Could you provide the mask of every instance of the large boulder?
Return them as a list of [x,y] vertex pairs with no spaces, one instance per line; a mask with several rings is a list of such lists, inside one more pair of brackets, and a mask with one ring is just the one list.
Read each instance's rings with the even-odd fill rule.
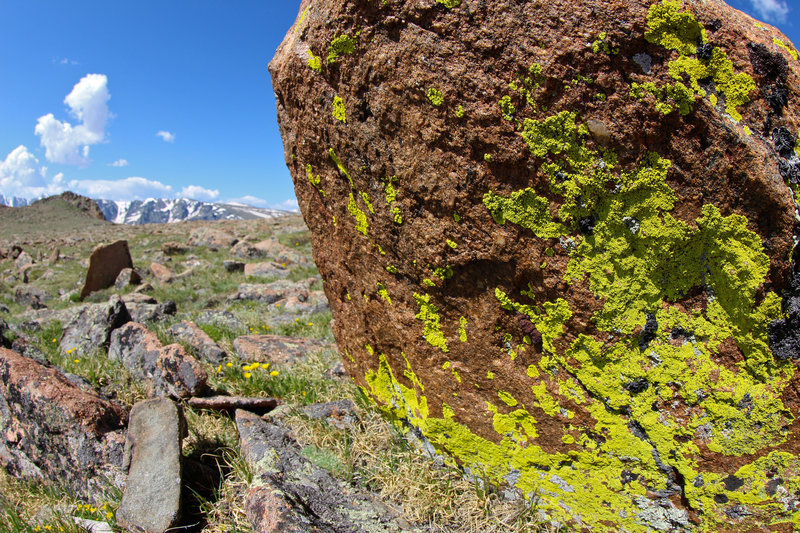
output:
[[80,297],[83,299],[91,293],[112,286],[121,272],[127,268],[133,269],[133,264],[127,240],[121,240],[108,245],[99,245],[93,251],[89,259],[89,265]]
[[62,355],[73,354],[80,356],[108,346],[112,331],[131,320],[130,314],[123,300],[118,295],[114,295],[105,303],[85,305],[65,326],[59,345]]
[[102,493],[107,488],[107,482],[116,478],[121,471],[125,439],[124,431],[127,415],[123,408],[102,398],[87,387],[80,387],[54,368],[47,366],[7,349],[0,348],[0,456],[0,464],[15,476],[33,480],[44,479],[68,488],[76,494],[86,498]]
[[782,296],[792,277],[796,204],[793,195],[800,182],[800,69],[796,50],[781,33],[717,1],[596,0],[532,2],[303,0],[299,16],[270,65],[287,160],[334,318],[333,330],[347,369],[379,405],[486,480],[535,501],[538,509],[554,520],[608,530],[753,529],[800,520],[794,485],[800,463],[799,309]]

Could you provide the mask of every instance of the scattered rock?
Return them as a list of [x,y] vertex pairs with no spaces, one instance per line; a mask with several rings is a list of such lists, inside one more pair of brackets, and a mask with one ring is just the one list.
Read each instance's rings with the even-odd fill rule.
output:
[[163,346],[157,336],[140,323],[130,322],[112,333],[108,353],[109,359],[120,361],[133,377],[147,383],[149,396],[169,396],[181,398],[206,394],[209,390],[207,382],[207,375],[198,362],[179,344]]
[[126,462],[129,467],[127,484],[116,516],[118,524],[133,531],[141,531],[145,533],[163,533],[181,524],[181,487],[182,483],[181,448],[186,426],[181,408],[169,399],[157,398],[138,402],[132,409],[125,447]]
[[307,262],[304,255],[280,243],[277,238],[273,237],[262,241],[253,246],[260,252],[262,257],[268,257],[279,263],[286,264],[299,264]]
[[253,259],[263,257],[262,252],[249,242],[243,241],[238,241],[231,249],[230,253],[232,257],[243,259]]
[[309,292],[303,285],[286,280],[279,280],[274,282],[265,284],[250,284],[246,283],[240,284],[237,291],[229,297],[232,300],[247,300],[258,301],[267,304],[272,304],[280,300],[289,296],[296,296],[300,298],[307,298]]
[[358,416],[355,405],[349,399],[330,402],[313,404],[305,407],[303,410],[308,417],[314,419],[324,419],[333,426],[339,429],[353,428],[358,421]]
[[245,264],[244,271],[245,276],[251,277],[287,278],[291,273],[291,271],[282,266],[272,262],[261,262],[259,263],[253,263]]
[[155,289],[154,288],[149,282],[145,282],[137,287],[134,291],[136,293],[142,293],[151,292]]
[[81,291],[81,300],[93,292],[104,289],[113,285],[121,271],[126,268],[134,268],[127,240],[121,240],[108,245],[100,245],[94,249],[89,259],[89,265],[84,285]]
[[139,273],[132,268],[123,268],[117,277],[114,282],[114,286],[116,289],[121,290],[128,286],[138,285],[141,283],[142,279]]
[[142,323],[154,322],[161,321],[176,314],[177,310],[177,306],[174,301],[168,300],[162,303],[153,304],[143,303],[133,303],[127,304],[131,317],[132,321]]
[[131,317],[126,306],[118,295],[114,295],[105,303],[86,305],[65,327],[60,343],[60,350],[63,355],[75,352],[77,356],[89,353],[102,347],[108,346],[112,331],[130,321]]
[[14,298],[17,303],[24,306],[29,306],[35,309],[41,309],[45,307],[45,302],[51,300],[52,296],[45,290],[37,287],[25,285],[20,285],[15,288]]
[[158,304],[157,300],[152,296],[135,292],[134,292],[120,296],[126,305],[135,304]]
[[234,335],[241,334],[247,331],[247,325],[231,312],[219,310],[204,310],[195,317],[195,323],[203,325],[212,325],[220,329],[231,333]]
[[227,356],[226,352],[204,331],[191,321],[184,320],[171,326],[169,331],[180,341],[185,343],[195,350],[198,356],[214,364],[221,364]]
[[295,337],[275,335],[249,335],[236,338],[233,344],[236,354],[243,360],[256,362],[289,363],[303,358],[310,353],[326,349],[334,349],[333,345],[324,341]]
[[188,247],[179,243],[175,242],[166,242],[161,245],[161,250],[165,255],[170,256],[184,254],[188,251]]
[[278,405],[278,401],[274,398],[252,397],[228,396],[215,396],[203,398],[190,398],[188,402],[191,406],[197,409],[206,409],[226,412],[232,415],[239,409],[251,412],[260,415],[266,414],[272,410]]
[[52,265],[58,262],[60,258],[60,248],[56,247],[52,251],[48,259],[48,263]]
[[304,457],[299,446],[284,428],[267,422],[254,414],[239,410],[236,414],[236,424],[239,432],[242,455],[253,473],[253,482],[246,494],[246,515],[256,533],[287,533],[316,531],[329,533],[349,531],[356,532],[389,532],[414,531],[409,525],[396,517],[371,494],[358,492],[346,483],[337,481],[326,471]]
[[150,266],[151,273],[160,285],[167,284],[171,282],[175,279],[175,274],[168,268],[164,266],[159,263],[153,262]]
[[239,272],[244,272],[245,264],[242,262],[231,260],[223,260],[223,266],[226,271],[230,273]]
[[235,236],[228,232],[207,227],[203,227],[193,230],[188,240],[189,246],[200,246],[207,247],[213,250],[218,250],[222,248],[230,248],[239,241]]
[[14,476],[29,479],[44,479],[67,487],[75,494],[87,499],[106,488],[107,479],[116,479],[122,464],[124,445],[123,429],[127,416],[123,408],[102,398],[92,391],[83,390],[66,379],[64,375],[54,368],[49,368],[10,350],[0,348],[0,436],[0,462]]
[[328,378],[342,378],[348,375],[345,368],[343,364],[340,361],[336,363],[329,369],[323,375]]
[[24,271],[34,264],[34,262],[32,257],[25,251],[20,251],[19,255],[15,258],[14,262],[16,270],[20,272]]

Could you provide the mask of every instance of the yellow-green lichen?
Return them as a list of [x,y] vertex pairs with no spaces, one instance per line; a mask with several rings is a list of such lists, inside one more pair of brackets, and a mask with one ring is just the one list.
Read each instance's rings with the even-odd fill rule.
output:
[[335,96],[332,103],[332,116],[337,120],[343,123],[347,123],[346,116],[346,109],[343,101],[341,97]]
[[360,195],[364,203],[367,207],[370,213],[375,214],[375,210],[369,197],[367,193],[362,191]]
[[433,87],[430,87],[427,92],[427,97],[431,103],[435,106],[439,107],[444,103],[444,99],[443,95],[441,91]]
[[317,56],[310,49],[307,51],[309,58],[307,61],[308,66],[313,70],[317,72],[321,72],[322,68],[322,64],[321,57]]
[[[696,97],[694,92],[681,82],[659,86],[652,82],[638,83],[634,82],[631,86],[631,97],[641,100],[648,94],[652,95],[655,99],[655,109],[665,115],[668,115],[677,110],[683,115],[688,115],[693,109]],[[716,95],[711,94],[712,104],[716,105]]]
[[325,194],[321,187],[321,176],[319,175],[314,176],[313,172],[313,168],[311,164],[306,164],[307,177],[309,181],[320,193],[324,198]]
[[431,303],[429,294],[421,295],[415,292],[413,295],[420,309],[415,317],[424,323],[423,336],[428,343],[444,352],[449,352],[447,342],[441,329],[439,311],[438,307]]
[[784,43],[781,39],[777,38],[773,38],[773,43],[787,51],[792,57],[796,62],[798,59],[798,52],[790,44]]
[[443,6],[448,9],[451,9],[461,4],[461,0],[436,0],[437,3]]
[[462,105],[459,105],[456,110],[456,114],[457,118],[463,118],[465,115],[465,111]]
[[398,176],[391,176],[382,180],[383,182],[385,194],[385,199],[387,204],[390,208],[393,221],[398,225],[403,223],[402,215],[399,207],[393,205],[395,202],[397,193],[394,185],[398,180]]
[[342,54],[351,54],[355,52],[355,48],[357,43],[356,39],[346,34],[342,34],[334,38],[331,42],[328,49],[327,63],[332,64],[336,62]]
[[377,283],[378,289],[377,293],[379,297],[386,301],[389,305],[392,305],[392,301],[386,288],[382,283]]
[[492,155],[488,153],[485,153],[483,157],[484,161],[489,162],[493,161],[492,160]]
[[397,275],[399,272],[397,268],[393,265],[388,265],[386,268],[387,271],[393,274]]
[[445,280],[449,279],[453,277],[454,273],[453,269],[448,264],[443,267],[438,267],[433,269],[434,274],[441,279]]
[[458,246],[459,245],[455,242],[449,239],[446,239],[446,245],[452,249],[456,249]]
[[355,187],[354,186],[353,181],[349,173],[346,168],[341,161],[337,156],[332,147],[328,151],[329,155],[333,161],[336,165],[339,171],[346,177],[351,188]]
[[707,39],[705,30],[692,14],[681,10],[683,3],[679,0],[665,0],[661,3],[654,3],[649,9],[647,19],[648,29],[645,33],[645,37],[648,42],[660,45],[670,50],[675,50],[684,55],[696,54],[698,43],[706,43]]
[[366,236],[368,235],[368,223],[366,215],[363,210],[359,209],[352,191],[349,196],[348,211],[356,220],[356,230]]
[[465,316],[461,316],[459,320],[459,340],[462,342],[467,342],[468,339],[467,334],[467,328],[468,322]]
[[538,63],[533,63],[527,70],[526,74],[517,75],[513,81],[509,83],[509,88],[513,91],[518,92],[524,99],[527,104],[532,107],[535,112],[536,106],[534,93],[545,83],[545,78],[542,73],[544,68]]
[[506,95],[501,98],[500,103],[500,107],[503,114],[503,118],[507,120],[512,120],[516,113],[516,109],[512,102],[510,96]]
[[591,42],[591,48],[594,53],[604,53],[608,55],[615,55],[619,53],[619,48],[613,46],[608,40],[608,36],[607,32],[602,32],[595,41]]

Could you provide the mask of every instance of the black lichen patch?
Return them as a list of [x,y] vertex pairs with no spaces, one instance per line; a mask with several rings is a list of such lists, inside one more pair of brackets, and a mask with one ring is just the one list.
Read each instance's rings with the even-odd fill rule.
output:
[[782,309],[786,318],[776,320],[769,324],[768,329],[769,342],[774,356],[779,360],[800,359],[800,273],[794,272],[789,285],[784,292],[783,296]]
[[749,43],[748,47],[751,63],[756,74],[763,78],[764,82],[773,83],[777,82],[783,84],[786,82],[789,71],[788,61],[781,53],[772,53],[765,45],[758,43]]
[[768,481],[765,485],[765,489],[766,493],[770,496],[774,496],[777,492],[778,487],[782,485],[785,481],[781,478],[775,478]]
[[780,85],[768,85],[764,87],[763,92],[765,98],[773,113],[777,115],[781,115],[784,109],[788,104],[788,90],[786,86]]
[[730,491],[735,491],[744,486],[744,480],[732,475],[730,475],[722,480],[723,485],[724,483],[725,490]]
[[706,27],[712,32],[716,32],[720,30],[723,24],[721,20],[719,19],[713,19]]
[[620,477],[621,482],[623,485],[631,483],[639,479],[639,475],[632,472],[628,470],[623,470]]
[[535,326],[527,316],[518,312],[517,317],[518,324],[523,334],[530,338],[532,346],[539,351],[541,351],[543,347],[543,338],[541,333],[537,330]]
[[579,220],[579,230],[581,234],[586,235],[592,235],[594,232],[594,228],[596,224],[596,221],[594,217],[587,217]]
[[788,159],[791,158],[794,153],[794,149],[796,145],[796,137],[785,127],[774,128],[772,135],[775,148],[781,156]]
[[729,498],[724,494],[718,494],[714,496],[714,501],[719,504],[724,504],[728,502]]
[[800,184],[800,160],[788,161],[780,160],[778,164],[780,174],[785,181],[792,184]]
[[624,385],[624,388],[633,395],[643,392],[649,388],[650,384],[647,379],[640,377],[632,380]]
[[654,314],[650,313],[646,313],[646,323],[640,334],[638,342],[640,349],[644,350],[648,347],[650,342],[655,339],[658,328],[658,323]]
[[699,59],[706,60],[710,60],[712,56],[713,51],[715,47],[712,43],[705,43],[697,46],[697,55]]

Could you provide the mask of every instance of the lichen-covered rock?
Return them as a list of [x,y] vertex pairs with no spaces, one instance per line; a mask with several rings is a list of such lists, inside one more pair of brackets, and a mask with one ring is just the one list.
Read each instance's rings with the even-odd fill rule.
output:
[[16,476],[33,480],[44,479],[64,487],[85,498],[101,493],[107,486],[108,480],[116,478],[121,469],[125,437],[123,430],[127,416],[125,409],[102,398],[94,392],[69,381],[67,377],[56,369],[45,365],[7,349],[0,348],[0,464]]
[[288,164],[334,318],[334,333],[349,373],[388,413],[414,427],[438,449],[489,480],[537,501],[538,508],[555,520],[611,531],[756,529],[800,527],[800,445],[799,309],[791,292],[796,198],[800,190],[800,66],[797,51],[785,36],[716,0],[694,3],[669,0],[599,0],[531,2],[321,0],[302,3],[300,13],[270,65]]
[[79,356],[90,353],[103,347],[108,346],[112,331],[131,320],[130,314],[125,304],[118,295],[114,295],[105,303],[85,305],[65,327],[59,344],[62,355],[73,354]]

